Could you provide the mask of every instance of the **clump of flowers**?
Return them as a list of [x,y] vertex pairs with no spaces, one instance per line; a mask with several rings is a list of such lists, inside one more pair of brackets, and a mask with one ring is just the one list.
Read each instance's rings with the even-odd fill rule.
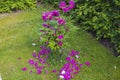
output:
[[69,3],[69,5],[67,5],[65,1],[61,1],[59,5],[59,8],[63,10],[63,12],[68,12],[72,9],[75,8],[75,4],[74,0],[70,0]]
[[52,11],[48,12],[50,11],[44,12],[42,14],[42,18],[44,21],[51,20],[55,17],[61,16],[60,15],[60,14],[58,10],[54,10]]

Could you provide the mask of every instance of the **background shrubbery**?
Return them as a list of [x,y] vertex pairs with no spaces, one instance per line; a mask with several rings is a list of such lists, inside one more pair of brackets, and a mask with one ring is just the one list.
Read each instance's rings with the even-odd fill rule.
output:
[[113,43],[114,47],[119,54],[120,52],[120,1],[118,0],[93,0],[89,1],[81,0],[78,2],[77,3],[77,7],[75,11],[76,11],[75,13],[75,17],[74,17],[76,21],[80,23],[81,27],[92,32],[96,33],[97,40],[98,39],[110,39],[111,43]]
[[20,10],[24,10],[30,8],[30,9],[34,9],[36,6],[36,0],[0,0],[0,13],[7,12],[15,11]]
[[[97,39],[101,40],[102,39],[109,39],[110,41],[113,45],[114,51],[115,49],[117,53],[120,53],[120,1],[118,0],[75,0],[76,4],[76,8],[73,13],[72,11],[70,14],[74,17],[72,18],[76,21],[74,22],[78,22],[82,29],[83,28],[85,30],[92,32],[96,34]],[[57,3],[57,7],[60,0],[46,0],[43,2],[47,2],[53,5],[54,6],[56,6]],[[70,0],[66,0],[64,1],[68,1]]]

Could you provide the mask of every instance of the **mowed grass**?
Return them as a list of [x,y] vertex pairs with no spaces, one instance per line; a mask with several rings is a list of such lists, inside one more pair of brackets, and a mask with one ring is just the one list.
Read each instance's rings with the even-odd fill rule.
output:
[[[32,56],[31,55],[34,50],[35,49],[39,50],[39,46],[38,43],[36,47],[31,46],[33,45],[31,44],[36,40],[37,40],[39,35],[38,34],[39,30],[42,26],[41,14],[42,12],[47,10],[51,8],[45,8],[44,6],[40,6],[35,10],[22,11],[20,12],[7,14],[3,16],[3,14],[0,14],[1,18],[0,16],[0,73],[3,80],[58,80],[56,74],[52,73],[51,70],[55,68],[55,69],[60,70],[60,68],[62,65],[62,63],[58,62],[50,62],[51,66],[46,68],[47,70],[48,68],[49,72],[48,74],[45,74],[43,71],[42,74],[38,75],[34,73],[30,74],[29,72],[31,68],[28,63],[28,60],[32,58]],[[83,63],[86,61],[90,61],[91,62],[91,66],[90,67],[84,66],[85,67],[81,68],[81,72],[72,79],[73,80],[120,80],[120,57],[117,57],[117,58],[112,55],[111,52],[102,45],[94,38],[89,34],[81,30],[78,30],[76,33],[70,32],[69,37],[67,40],[69,45],[68,44],[68,49],[74,49],[81,52],[80,57],[81,58],[77,59],[78,62]],[[67,23],[72,27],[77,27],[73,25],[69,19],[67,19]],[[28,70],[24,72],[20,69],[24,67],[26,67],[29,69]],[[56,64],[51,64],[51,63],[55,63]],[[21,58],[20,60],[17,58]]]

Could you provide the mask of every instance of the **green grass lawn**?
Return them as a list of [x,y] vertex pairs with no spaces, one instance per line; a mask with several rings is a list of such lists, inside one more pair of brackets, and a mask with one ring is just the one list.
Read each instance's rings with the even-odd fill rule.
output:
[[[14,13],[4,14],[0,14],[0,73],[3,80],[57,80],[57,76],[54,73],[50,72],[48,73],[50,74],[44,74],[44,71],[42,74],[38,75],[34,73],[30,74],[29,71],[29,70],[25,72],[22,71],[21,68],[26,67],[31,68],[28,63],[28,60],[32,58],[32,56],[31,55],[34,50],[35,49],[39,50],[39,45],[38,45],[35,47],[32,46],[32,44],[37,38],[38,40],[38,32],[40,28],[41,27],[42,27],[41,13],[46,10],[48,9],[43,6],[41,6],[36,9],[37,10],[31,10]],[[113,56],[111,52],[102,45],[94,38],[89,34],[81,30],[77,31],[79,32],[69,34],[69,39],[67,39],[67,40],[69,44],[68,48],[70,49],[74,49],[81,52],[80,57],[77,61],[82,62],[89,61],[91,62],[91,66],[89,67],[84,66],[81,70],[82,71],[71,80],[120,80],[120,57],[117,58]],[[50,70],[56,68],[59,70],[62,65],[62,63],[55,63],[56,64],[51,64],[51,67],[46,68]],[[71,21],[68,18],[67,23],[72,26],[70,27],[75,27],[72,23],[71,25]],[[20,56],[21,60],[18,59]],[[50,63],[54,63],[55,62],[52,62]],[[114,67],[115,65],[116,67],[116,68]]]

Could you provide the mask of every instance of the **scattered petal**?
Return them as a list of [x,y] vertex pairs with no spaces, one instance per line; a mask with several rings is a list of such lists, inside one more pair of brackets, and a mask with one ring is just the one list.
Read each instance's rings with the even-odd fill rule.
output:
[[30,74],[32,74],[32,72],[34,71],[30,70]]
[[54,73],[58,71],[55,69],[51,71]]
[[115,70],[117,68],[115,64],[114,66]]
[[65,70],[64,69],[61,73],[61,74],[65,74]]
[[45,74],[48,74],[48,70],[45,70]]
[[2,80],[1,73],[0,75],[0,80]]
[[80,64],[80,67],[83,67],[83,64]]
[[39,68],[37,68],[37,74],[41,74],[42,72],[43,71]]
[[30,59],[29,62],[30,65],[34,65],[35,64],[34,60]]
[[84,63],[88,66],[91,66],[90,62],[87,61],[87,62]]
[[36,46],[36,44],[34,43],[32,43],[32,46]]
[[21,69],[24,71],[26,71],[28,69],[25,67]]
[[36,58],[37,56],[37,54],[35,50],[34,51],[32,55],[32,56]]
[[74,56],[77,58],[79,58],[79,56],[77,55]]
[[58,76],[63,79],[64,79],[64,76],[62,75]]

